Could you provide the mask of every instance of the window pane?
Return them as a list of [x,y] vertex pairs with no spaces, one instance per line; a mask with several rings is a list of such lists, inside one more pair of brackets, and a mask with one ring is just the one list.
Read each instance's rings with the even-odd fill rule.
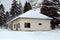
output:
[[25,23],[25,28],[30,28],[30,23]]

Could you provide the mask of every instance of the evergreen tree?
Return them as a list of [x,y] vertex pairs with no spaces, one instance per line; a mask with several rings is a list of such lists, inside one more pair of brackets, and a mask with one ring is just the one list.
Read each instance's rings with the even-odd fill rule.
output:
[[41,5],[43,5],[41,9],[41,13],[53,18],[53,21],[51,21],[51,26],[53,30],[55,27],[55,26],[59,27],[58,24],[60,24],[60,20],[59,22],[60,19],[56,19],[59,17],[60,17],[60,15],[58,13],[58,9],[60,9],[59,6],[59,0],[53,0],[52,2],[50,1],[43,2],[43,4]]
[[17,15],[19,15],[23,13],[22,10],[23,12],[22,7],[22,5],[20,1],[18,5],[17,6],[17,10],[16,8],[17,12]]
[[4,12],[4,7],[2,3],[0,6],[0,25],[4,24],[5,23],[4,18],[5,15],[4,14],[5,10]]
[[5,18],[6,16],[6,22],[9,18],[9,16],[10,16],[8,11],[6,11]]
[[30,3],[28,2],[26,2],[24,8],[24,13],[32,9],[32,7]]
[[3,23],[3,21],[1,15],[0,18],[0,27]]
[[3,15],[5,11],[4,12],[4,7],[2,3],[0,6],[0,10],[2,10]]
[[44,2],[43,3],[42,5],[43,5],[41,9],[41,13],[51,17],[59,17],[59,14],[57,12],[58,9],[55,7],[53,6],[56,5],[52,2],[48,1]]
[[17,16],[21,14],[22,14],[22,9],[21,11],[22,6],[20,2],[19,5],[16,0],[13,0],[13,1],[10,13],[12,16]]
[[13,17],[14,16],[18,13],[16,12],[17,6],[17,2],[18,1],[14,0],[13,1],[10,13]]

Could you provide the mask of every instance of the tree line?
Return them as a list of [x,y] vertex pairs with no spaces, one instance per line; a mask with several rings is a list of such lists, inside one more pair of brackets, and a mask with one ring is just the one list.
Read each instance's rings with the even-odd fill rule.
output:
[[60,19],[60,13],[57,12],[60,12],[60,1],[58,0],[54,0],[48,1],[50,0],[44,0],[42,4],[43,5],[41,9],[41,13],[50,17],[54,19],[51,20],[51,25],[52,29],[55,29],[55,27],[59,27],[60,21],[59,17]]
[[[30,10],[31,8],[32,10],[32,7],[30,3],[26,1],[25,5],[24,6],[23,8],[21,2],[18,3],[16,0],[11,1],[13,2],[11,5],[10,11],[6,11],[5,13],[5,9],[3,8],[5,8],[3,4],[0,5],[0,10],[3,10],[1,11],[0,12],[0,25],[2,25],[14,18]],[[2,8],[2,6],[3,6],[3,7]]]

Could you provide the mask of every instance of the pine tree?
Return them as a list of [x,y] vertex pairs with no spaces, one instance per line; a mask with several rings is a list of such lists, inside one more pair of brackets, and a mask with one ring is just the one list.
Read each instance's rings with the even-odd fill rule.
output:
[[10,15],[9,16],[9,12],[7,10],[5,15],[6,19],[7,20],[8,20]]
[[18,13],[16,12],[17,6],[17,2],[18,1],[14,0],[13,1],[10,13],[13,17],[14,16]]
[[0,27],[3,23],[2,18],[0,15]]
[[20,1],[19,3],[16,10],[17,10],[17,15],[19,15],[23,13],[22,10],[23,12],[22,7],[22,5]]
[[5,13],[4,9],[5,11],[3,4],[1,4],[0,7],[0,14],[4,15],[4,11]]
[[59,4],[59,0],[53,0],[52,2],[50,1],[46,2],[48,1],[44,2],[43,1],[43,5],[41,9],[41,13],[53,18],[53,21],[51,21],[51,26],[53,30],[55,28],[55,26],[60,27],[58,26],[60,23],[60,19],[56,19],[59,17],[60,17],[59,13],[58,15]]
[[13,0],[13,1],[10,13],[12,16],[17,16],[21,14],[22,14],[22,9],[21,11],[22,6],[20,2],[19,5],[16,0]]
[[32,9],[32,7],[30,3],[28,2],[26,2],[24,8],[24,13]]
[[0,6],[0,23],[1,25],[4,24],[5,20],[4,22],[4,17],[5,15],[4,14],[5,10],[4,12],[4,7],[2,3]]
[[20,14],[24,13],[23,12],[22,5],[20,1],[19,4]]
[[[44,2],[43,1],[43,5],[41,9],[41,13],[46,15],[50,17],[59,17],[59,14],[57,12],[58,9],[55,7],[53,6],[56,5],[52,2],[48,1]],[[52,7],[51,8],[51,6],[52,6]]]

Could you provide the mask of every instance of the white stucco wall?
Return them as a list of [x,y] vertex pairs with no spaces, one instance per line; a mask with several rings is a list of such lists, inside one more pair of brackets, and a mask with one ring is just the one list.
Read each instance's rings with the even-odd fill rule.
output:
[[[13,30],[16,30],[16,28],[14,28],[14,24],[20,23],[20,27],[19,30],[25,30],[23,31],[28,30],[39,30],[37,31],[42,30],[51,30],[50,24],[50,20],[38,19],[28,19],[20,18],[22,19],[18,19],[14,21],[13,22]],[[24,23],[31,23],[31,28],[26,28],[24,27]],[[39,25],[39,23],[42,23],[42,25]]]

